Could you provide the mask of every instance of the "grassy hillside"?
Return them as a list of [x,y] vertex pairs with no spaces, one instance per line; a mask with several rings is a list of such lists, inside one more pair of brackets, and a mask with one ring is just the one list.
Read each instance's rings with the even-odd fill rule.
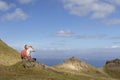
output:
[[4,67],[3,70],[1,66],[0,71],[0,80],[115,80],[117,79],[113,79],[109,77],[103,76],[102,75],[102,74],[95,76],[97,75],[83,74],[82,73],[76,74],[68,73],[64,72],[60,72],[56,70],[54,70],[50,68],[41,69],[39,68],[26,68],[28,69],[23,68],[19,63],[12,66],[8,67]]
[[72,57],[68,59],[64,61],[62,61],[64,62],[55,66],[54,67],[58,69],[61,69],[67,72],[72,72],[70,71],[77,73],[75,72],[79,73],[77,72],[81,73],[82,72],[87,73],[91,73],[96,72],[94,73],[98,72],[99,74],[99,71],[94,67],[88,64],[87,64],[84,62],[74,57]]
[[17,51],[10,47],[5,43],[1,40],[0,41],[0,65],[9,66],[14,64],[19,61],[20,61],[20,57]]
[[[111,78],[113,77],[110,76],[106,73],[90,65],[85,63],[78,59],[73,57],[70,58],[66,60],[62,63],[53,67],[54,70],[65,73],[70,74],[70,73],[76,75],[89,77],[88,80],[115,80]],[[82,80],[86,80],[88,79],[84,79]]]

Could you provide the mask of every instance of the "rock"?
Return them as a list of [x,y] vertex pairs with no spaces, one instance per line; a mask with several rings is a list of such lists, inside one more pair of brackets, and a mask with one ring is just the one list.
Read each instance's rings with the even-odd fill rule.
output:
[[38,68],[42,68],[42,69],[46,67],[45,65],[40,63],[36,61],[36,58],[32,58],[34,59],[23,59],[22,62],[22,66],[25,68],[34,68],[32,67]]
[[106,65],[109,64],[113,63],[116,64],[120,64],[120,59],[115,59],[113,60],[108,61],[107,60]]

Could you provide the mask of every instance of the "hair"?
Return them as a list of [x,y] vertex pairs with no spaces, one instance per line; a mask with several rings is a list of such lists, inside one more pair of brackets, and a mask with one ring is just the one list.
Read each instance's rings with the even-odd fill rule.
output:
[[23,47],[26,49],[27,49],[27,44]]

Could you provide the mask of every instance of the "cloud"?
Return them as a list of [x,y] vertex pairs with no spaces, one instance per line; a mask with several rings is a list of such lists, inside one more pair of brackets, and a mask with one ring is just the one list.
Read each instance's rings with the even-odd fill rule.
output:
[[62,41],[52,42],[49,44],[53,45],[66,45],[67,43],[67,41],[65,40],[60,40]]
[[78,16],[85,16],[90,15],[91,18],[97,18],[98,19],[105,18],[111,14],[115,12],[115,6],[114,5],[109,3],[102,0],[101,1],[99,0],[62,0],[64,4],[64,8],[70,11],[70,13]]
[[112,19],[108,20],[105,20],[104,23],[108,25],[120,24],[120,19]]
[[17,1],[21,4],[28,4],[34,1],[32,0],[19,0]]
[[120,36],[116,36],[114,37],[110,37],[110,39],[120,39]]
[[16,10],[14,12],[10,13],[6,13],[6,14],[2,16],[1,20],[4,21],[8,21],[21,20],[26,20],[28,17],[26,13],[21,9],[20,8],[16,8]]
[[76,34],[70,30],[66,31],[65,30],[61,30],[59,31],[54,35],[57,37],[71,38],[82,39],[90,39],[103,38],[107,36],[108,35],[102,34],[90,35],[86,35]]
[[115,49],[116,48],[120,48],[120,45],[115,45],[111,46],[104,47],[106,48],[111,48]]
[[111,3],[112,4],[116,5],[120,5],[120,0],[105,0]]
[[101,34],[97,34],[95,35],[77,35],[76,38],[81,39],[90,39],[103,38],[107,36],[108,35]]
[[55,35],[55,36],[60,37],[72,37],[76,35],[72,32],[73,31],[67,30],[67,31],[62,30],[58,31]]
[[2,1],[0,0],[0,11],[7,11],[9,8],[10,10],[11,4],[10,5],[8,4],[4,1]]
[[[20,8],[20,5],[16,5],[18,4],[13,0],[14,1],[0,0],[0,14],[1,12],[0,17],[0,21],[9,21],[22,20],[26,20],[28,18],[28,14],[25,13],[27,12],[23,11],[23,8]],[[33,0],[17,0],[17,2],[19,2],[21,4],[28,4],[33,2]]]
[[48,48],[40,48],[40,51],[68,51],[73,49],[70,48],[60,48],[50,47]]
[[113,44],[120,44],[120,42],[113,42]]
[[70,12],[70,14],[78,16],[84,16],[84,17],[86,16],[90,18],[91,19],[98,19],[105,24],[110,25],[116,25],[118,24],[119,26],[120,22],[120,18],[118,18],[120,17],[116,18],[113,16],[111,15],[114,15],[118,13],[119,13],[120,1],[120,0],[62,0],[63,4],[64,4],[64,8]]

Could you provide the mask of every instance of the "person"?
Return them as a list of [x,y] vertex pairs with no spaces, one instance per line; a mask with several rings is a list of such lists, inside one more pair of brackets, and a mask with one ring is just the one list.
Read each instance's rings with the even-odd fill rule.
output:
[[32,58],[31,53],[36,51],[35,50],[32,46],[31,46],[26,47],[28,48],[26,52],[27,58],[30,59]]
[[27,54],[28,45],[25,45],[23,50],[22,50],[20,54],[21,58],[22,59],[28,58],[27,57],[26,52]]

